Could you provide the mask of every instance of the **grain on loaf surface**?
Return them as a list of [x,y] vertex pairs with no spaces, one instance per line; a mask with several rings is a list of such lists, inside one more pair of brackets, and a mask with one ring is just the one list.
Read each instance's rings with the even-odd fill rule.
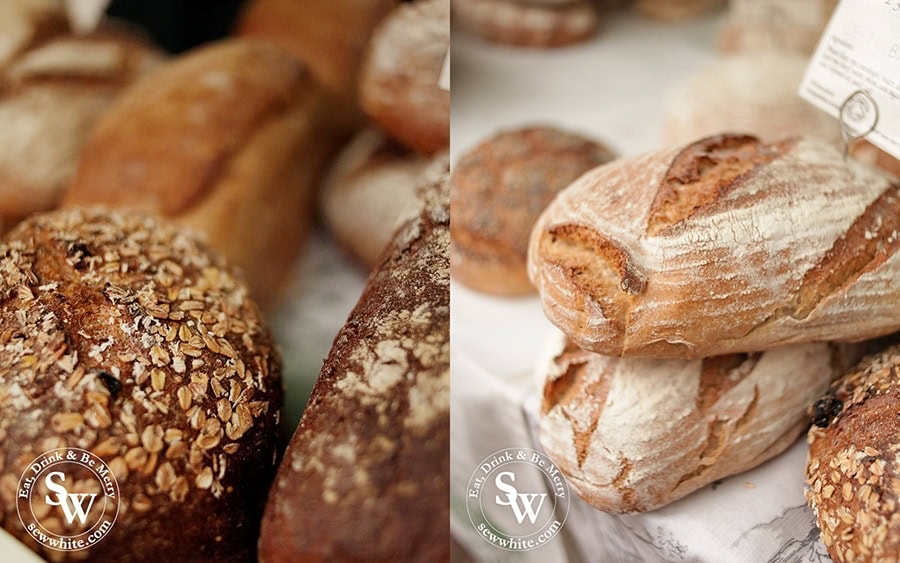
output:
[[897,422],[900,417],[900,346],[894,346],[868,357],[834,384],[830,390],[811,408],[814,424],[808,435],[810,447],[806,469],[807,499],[815,513],[822,540],[834,561],[897,561],[900,553],[900,441],[897,437]]
[[464,154],[454,168],[450,183],[450,194],[454,217],[451,227],[451,274],[457,280],[477,290],[504,295],[528,294],[534,292],[527,273],[527,251],[529,235],[537,218],[554,196],[583,173],[615,158],[614,152],[601,144],[582,136],[547,126],[533,126],[498,133]]
[[[20,224],[0,245],[0,497],[3,527],[36,550],[16,515],[16,484],[29,462],[52,448],[75,447],[93,452],[108,464],[120,487],[119,515],[108,536],[85,552],[97,560],[133,561],[146,559],[253,561],[266,489],[274,473],[278,422],[282,401],[280,362],[257,306],[248,298],[246,286],[213,251],[180,228],[145,216],[75,208],[39,215]],[[61,512],[55,518],[56,533],[66,529]]]
[[269,497],[260,540],[260,558],[263,562],[309,560],[370,561],[441,561],[449,558],[449,200],[447,188],[448,163],[445,157],[430,168],[422,181],[422,207],[419,214],[402,226],[370,278],[358,304],[336,338],[299,425],[288,448]]
[[584,348],[604,354],[695,358],[718,354],[762,350],[776,345],[823,340],[863,340],[896,331],[900,324],[898,272],[900,268],[900,184],[851,160],[845,162],[839,149],[823,141],[800,137],[769,144],[748,136],[721,135],[651,154],[621,159],[586,174],[559,195],[544,212],[533,230],[529,248],[529,274],[541,294],[544,311],[552,321]]

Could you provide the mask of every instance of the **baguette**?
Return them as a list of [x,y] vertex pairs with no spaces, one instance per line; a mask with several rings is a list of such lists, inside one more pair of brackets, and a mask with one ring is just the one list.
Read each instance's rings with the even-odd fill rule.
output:
[[312,560],[337,561],[443,561],[449,558],[449,237],[448,160],[443,157],[424,174],[421,212],[400,228],[329,353],[304,414],[282,462],[265,512],[260,543],[261,562]]
[[808,427],[807,406],[822,393],[846,362],[837,348],[824,343],[802,344],[754,354],[735,354],[695,360],[668,360],[637,358],[615,358],[584,351],[568,341],[554,359],[544,387],[539,430],[540,443],[581,497],[602,511],[617,513],[649,511],[665,505],[718,479],[750,469],[782,452]]
[[784,344],[830,340],[860,341],[900,329],[900,235],[900,183],[842,157],[840,151],[827,142],[803,137],[767,145],[750,136],[722,135],[652,154],[623,159],[590,171],[560,194],[541,216],[532,233],[529,249],[529,274],[539,291],[546,316],[582,347],[606,355],[696,358],[727,353],[757,351]]

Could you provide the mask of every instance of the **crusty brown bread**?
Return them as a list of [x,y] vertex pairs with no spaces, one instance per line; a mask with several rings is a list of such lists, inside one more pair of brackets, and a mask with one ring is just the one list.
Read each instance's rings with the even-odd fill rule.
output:
[[428,165],[429,160],[399,145],[377,129],[370,127],[357,134],[334,161],[324,181],[319,195],[320,209],[326,225],[339,244],[370,270],[377,265],[399,225],[416,212],[416,188],[419,177]]
[[589,1],[579,0],[560,2],[522,2],[515,0],[453,0],[453,17],[460,26],[493,42],[530,47],[558,47],[585,41],[594,35],[600,24],[600,13]]
[[422,179],[423,205],[418,215],[401,227],[367,284],[358,303],[334,341],[299,426],[290,443],[269,496],[260,539],[260,560],[265,563],[284,561],[444,561],[449,559],[449,239],[448,162],[445,157],[432,166]]
[[64,197],[65,205],[104,205],[152,211],[204,232],[212,244],[233,264],[243,269],[255,298],[265,306],[274,303],[311,222],[314,187],[334,140],[318,126],[322,96],[303,66],[276,46],[244,40],[229,40],[203,47],[171,62],[129,88],[92,131],[73,182]]
[[[182,229],[149,217],[98,210],[62,210],[36,216],[19,224],[0,246],[0,499],[2,526],[45,557],[58,559],[67,553],[39,550],[16,516],[17,483],[31,461],[51,449],[65,447],[87,449],[104,460],[115,476],[120,491],[117,520],[105,538],[85,552],[70,553],[74,559],[88,555],[96,561],[182,560],[253,561],[266,490],[273,475],[282,398],[280,364],[270,335],[243,282],[215,254]],[[54,532],[78,531],[78,520],[68,527],[59,508],[44,505],[43,523]]]
[[609,355],[697,358],[726,353],[756,351],[783,344],[828,340],[861,340],[900,330],[900,252],[900,183],[843,157],[839,149],[823,141],[803,137],[767,145],[750,136],[722,135],[652,154],[621,159],[587,173],[558,196],[535,225],[529,248],[529,274],[541,294],[544,309],[549,318],[583,348]]
[[532,126],[498,133],[465,153],[455,166],[450,183],[450,192],[453,221],[451,227],[451,274],[455,279],[476,290],[503,295],[521,295],[535,292],[527,273],[527,253],[529,234],[539,215],[555,195],[583,173],[615,158],[615,154],[603,145],[584,137],[547,126]]
[[[126,29],[105,25],[92,34],[80,36],[67,33],[65,27],[45,27],[41,30],[32,30],[34,35],[21,38],[23,43],[0,68],[0,120],[4,125],[0,134],[0,219],[7,227],[31,213],[51,209],[56,206],[64,188],[74,175],[81,149],[93,125],[126,85],[162,61],[162,55],[149,44]],[[39,18],[48,14],[41,12],[31,17]]]
[[835,562],[861,561],[896,562],[900,556],[900,441],[897,436],[897,421],[900,417],[900,346],[894,346],[868,357],[838,381],[811,409],[814,425],[809,432],[810,448],[806,471],[808,502],[815,512],[822,540]]
[[797,439],[808,426],[807,406],[820,395],[847,364],[836,347],[822,343],[795,345],[752,354],[734,354],[694,360],[672,360],[608,357],[583,350],[561,337],[559,351],[551,363],[544,388],[539,428],[541,445],[581,497],[603,511],[616,513],[648,511],[664,506],[716,480],[753,468],[780,453]]
[[413,3],[402,4],[392,11],[379,25],[373,34],[365,58],[360,79],[360,103],[365,113],[384,130],[407,147],[426,154],[435,154],[449,147],[450,92],[440,88],[439,81],[450,41],[450,0],[420,0]]

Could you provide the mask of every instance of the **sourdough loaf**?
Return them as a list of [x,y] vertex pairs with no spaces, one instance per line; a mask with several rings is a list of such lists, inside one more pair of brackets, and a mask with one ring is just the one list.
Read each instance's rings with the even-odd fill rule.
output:
[[826,340],[858,341],[900,329],[900,252],[900,184],[850,160],[845,162],[839,149],[823,141],[802,137],[767,145],[750,136],[722,135],[651,154],[621,159],[587,173],[559,195],[545,211],[533,230],[529,250],[529,273],[540,293],[548,318],[583,348],[610,355],[698,358],[725,353],[763,350],[778,345]]
[[808,426],[807,406],[828,387],[842,363],[838,351],[823,343],[790,346],[759,353],[729,355],[693,360],[676,360],[607,357],[583,350],[561,338],[560,351],[552,361],[544,387],[539,428],[541,444],[582,498],[603,511],[617,513],[646,511],[661,507],[718,479],[749,469],[775,456],[794,442]]
[[421,186],[422,206],[416,217],[403,224],[368,282],[357,305],[336,338],[299,425],[286,452],[267,505],[260,542],[261,562],[310,560],[333,561],[441,561],[449,559],[449,201],[447,188],[448,160],[443,157],[425,173]]

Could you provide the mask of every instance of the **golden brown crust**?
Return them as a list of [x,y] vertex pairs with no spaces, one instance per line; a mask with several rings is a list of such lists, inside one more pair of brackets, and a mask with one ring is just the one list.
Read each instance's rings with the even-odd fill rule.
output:
[[448,164],[445,157],[428,170],[422,183],[425,204],[418,215],[403,225],[368,282],[361,299],[336,338],[299,425],[288,448],[267,505],[260,543],[260,559],[264,562],[310,560],[333,561],[443,561],[449,558],[449,207],[447,187]]
[[600,24],[600,17],[597,9],[589,2],[581,0],[558,2],[521,2],[514,0],[453,0],[454,18],[460,25],[490,41],[527,47],[542,48],[560,47],[586,41],[595,34]]
[[449,0],[421,0],[414,3],[401,4],[384,19],[373,34],[360,77],[360,102],[364,112],[393,137],[408,147],[426,154],[434,154],[447,148],[449,144],[450,93],[439,86],[440,75],[449,46],[450,30],[450,13]]
[[89,549],[91,557],[107,560],[138,560],[150,553],[162,559],[182,559],[187,552],[201,559],[237,561],[252,560],[266,487],[272,475],[282,397],[279,361],[271,337],[241,280],[233,275],[219,257],[182,230],[145,216],[74,208],[41,215],[20,224],[0,246],[0,426],[3,447],[0,456],[0,496],[3,527],[36,549],[16,517],[15,486],[26,465],[40,454],[57,447],[76,447],[92,451],[109,465],[121,490],[117,522],[104,540]]
[[466,153],[455,166],[450,185],[451,202],[454,216],[451,228],[451,273],[455,279],[477,290],[504,295],[526,294],[534,292],[526,271],[528,240],[531,229],[538,216],[556,194],[585,172],[615,158],[614,153],[603,145],[583,137],[550,127],[529,127],[499,133]]
[[835,383],[827,394],[812,407],[814,424],[809,433],[810,448],[806,472],[808,502],[815,512],[822,539],[834,561],[896,561],[900,550],[900,443],[897,439],[896,422],[900,416],[900,346],[894,346],[866,359]]

